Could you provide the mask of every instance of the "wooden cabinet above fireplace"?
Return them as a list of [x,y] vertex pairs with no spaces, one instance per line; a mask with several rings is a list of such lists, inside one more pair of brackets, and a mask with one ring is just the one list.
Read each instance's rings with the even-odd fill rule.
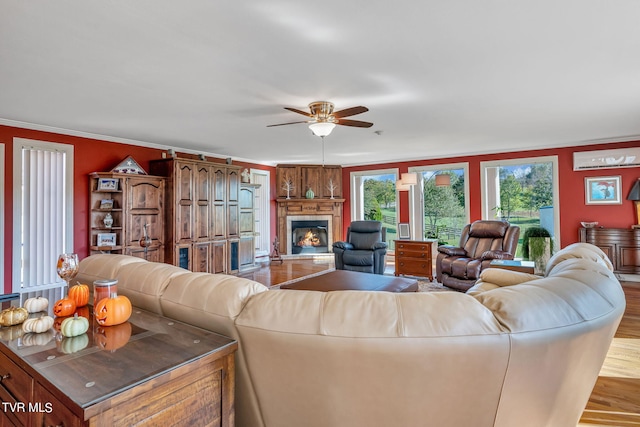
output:
[[290,199],[303,198],[310,187],[313,191],[316,198],[327,199],[331,198],[331,187],[333,187],[333,197],[337,199],[342,198],[342,170],[341,166],[329,165],[278,165],[276,169],[277,191],[277,198],[287,198],[287,191],[285,187],[286,182],[290,182],[293,186],[289,192]]

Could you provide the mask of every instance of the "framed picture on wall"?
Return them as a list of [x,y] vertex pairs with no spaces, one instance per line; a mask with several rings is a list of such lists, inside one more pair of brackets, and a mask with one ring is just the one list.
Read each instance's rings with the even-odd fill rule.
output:
[[398,238],[402,240],[411,238],[410,232],[410,228],[408,223],[399,223],[398,226]]
[[622,204],[621,191],[621,176],[610,176],[606,177],[585,177],[585,203],[588,205],[597,205]]

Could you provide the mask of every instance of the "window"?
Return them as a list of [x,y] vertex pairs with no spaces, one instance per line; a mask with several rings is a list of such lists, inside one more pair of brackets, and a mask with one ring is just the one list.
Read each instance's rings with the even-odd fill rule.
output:
[[251,169],[251,182],[261,186],[255,190],[255,203],[254,207],[255,219],[255,230],[256,234],[255,243],[256,257],[264,256],[268,256],[271,250],[270,233],[270,202],[269,198],[270,190],[270,172],[258,169]]
[[410,172],[418,173],[422,178],[421,182],[411,190],[410,195],[412,235],[424,238],[438,239],[439,244],[447,244],[458,245],[462,228],[469,223],[468,188],[468,163],[416,167],[410,168]]
[[19,292],[25,290],[58,286],[64,283],[56,274],[56,261],[59,254],[65,252],[73,252],[73,146],[15,138],[13,159],[14,181],[13,266],[13,292]]
[[351,193],[352,197],[351,210],[351,216],[352,220],[378,220],[382,222],[382,226],[386,229],[386,240],[390,249],[393,250],[393,242],[396,238],[397,234],[397,220],[398,216],[396,200],[397,196],[395,185],[398,175],[398,169],[387,169],[385,170],[376,170],[351,173]]
[[554,232],[559,229],[558,161],[556,156],[518,159],[487,162],[481,162],[482,198],[482,211],[484,219],[504,219],[515,225],[520,226],[520,242],[516,256],[520,257],[522,253],[522,237],[526,229],[531,226],[541,226],[547,229],[553,237],[555,248],[560,247],[559,234]]

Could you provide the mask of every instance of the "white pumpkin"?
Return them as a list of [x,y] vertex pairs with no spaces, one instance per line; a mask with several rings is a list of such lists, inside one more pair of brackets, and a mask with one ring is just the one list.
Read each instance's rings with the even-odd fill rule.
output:
[[37,297],[28,298],[24,303],[24,308],[30,313],[34,313],[48,310],[48,306],[49,302],[48,299],[44,297],[39,296]]
[[27,346],[43,346],[49,343],[53,338],[53,334],[49,332],[50,333],[27,333],[21,337],[22,345]]
[[49,316],[43,316],[38,318],[30,318],[24,321],[22,325],[23,332],[43,333],[51,329],[55,320]]

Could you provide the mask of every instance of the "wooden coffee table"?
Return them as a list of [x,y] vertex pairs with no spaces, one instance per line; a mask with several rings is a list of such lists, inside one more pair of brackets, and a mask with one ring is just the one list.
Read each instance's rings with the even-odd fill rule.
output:
[[[126,324],[101,328],[91,320],[89,332],[79,337],[67,338],[57,337],[54,330],[41,334],[21,334],[18,326],[0,328],[0,363],[2,378],[0,382],[0,401],[9,402],[0,413],[0,425],[62,425],[67,426],[192,425],[232,426],[234,422],[234,355],[238,344],[232,339],[133,307],[134,312]],[[1,303],[3,309],[18,302]]]
[[412,279],[343,270],[336,270],[328,273],[280,286],[281,289],[326,291],[356,290],[363,291],[411,292],[418,292],[418,280]]

